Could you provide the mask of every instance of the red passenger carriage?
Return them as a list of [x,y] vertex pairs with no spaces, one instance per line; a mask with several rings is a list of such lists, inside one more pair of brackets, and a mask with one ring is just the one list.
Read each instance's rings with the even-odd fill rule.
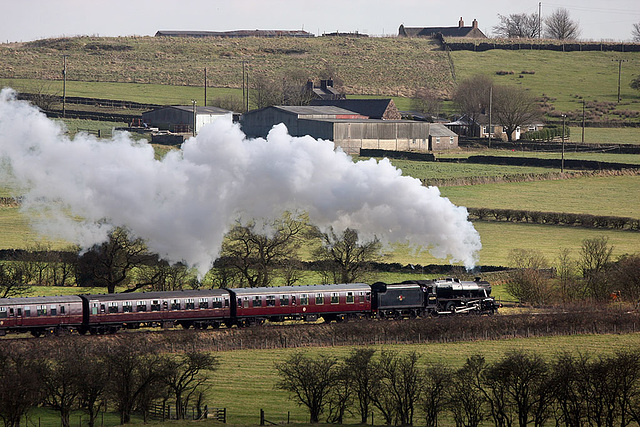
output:
[[58,335],[72,330],[81,327],[83,319],[82,308],[82,299],[77,296],[51,296],[47,297],[32,297],[0,298],[0,335],[4,335],[8,332],[31,332],[35,337],[47,333],[54,333]]
[[116,331],[121,328],[134,329],[144,326],[149,327],[167,327],[175,325],[180,325],[184,328],[194,327],[203,329],[209,326],[218,327],[230,316],[230,295],[226,290],[214,289],[207,290],[190,290],[170,292],[129,293],[111,294],[81,295],[85,308],[84,330],[79,332],[103,333]]
[[368,317],[371,312],[371,288],[368,284],[357,283],[353,284],[268,287],[233,289],[228,289],[232,296],[231,316],[239,326],[247,326],[253,324],[260,324],[267,320],[273,321],[296,320],[314,321],[321,317],[327,322],[344,320],[353,318]]

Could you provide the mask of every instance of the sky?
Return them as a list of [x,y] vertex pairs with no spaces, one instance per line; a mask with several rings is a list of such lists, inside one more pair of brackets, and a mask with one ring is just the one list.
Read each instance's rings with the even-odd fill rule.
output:
[[498,16],[518,13],[537,14],[540,3],[543,17],[560,8],[568,9],[571,18],[579,22],[582,40],[629,41],[634,23],[640,23],[640,0],[558,0],[554,3],[514,0],[496,0],[492,1],[460,0],[453,2],[449,0],[322,0],[310,2],[303,0],[86,0],[0,0],[2,15],[0,30],[0,42],[19,42],[55,37],[87,35],[92,36],[153,36],[157,30],[192,30],[221,31],[247,29],[305,30],[317,35],[337,31],[366,33],[372,35],[396,35],[400,24],[411,27],[456,26],[461,16],[467,26],[476,18],[483,33],[490,35],[499,20]]

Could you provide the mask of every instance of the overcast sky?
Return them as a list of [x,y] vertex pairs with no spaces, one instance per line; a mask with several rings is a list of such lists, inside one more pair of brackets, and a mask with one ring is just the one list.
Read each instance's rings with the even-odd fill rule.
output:
[[[505,15],[516,13],[538,13],[538,1],[506,0],[485,1],[471,0],[313,0],[79,0],[0,0],[2,15],[0,30],[0,42],[28,41],[53,37],[84,35],[113,36],[154,35],[157,30],[197,30],[220,31],[242,29],[303,29],[317,35],[337,31],[347,32],[356,31],[373,35],[396,35],[400,24],[407,26],[456,26],[461,16],[469,26],[474,18],[478,20],[480,29],[488,35],[493,33],[493,28],[498,22],[498,14]],[[640,23],[640,0],[555,0],[559,3],[542,3],[542,17],[561,7],[568,9],[572,18],[579,21],[582,40],[630,40],[633,23]]]

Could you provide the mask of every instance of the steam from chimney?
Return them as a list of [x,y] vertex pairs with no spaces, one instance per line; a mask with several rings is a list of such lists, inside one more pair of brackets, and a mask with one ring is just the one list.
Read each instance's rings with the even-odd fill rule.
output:
[[155,160],[152,146],[131,140],[126,133],[117,134],[107,142],[82,133],[69,139],[61,126],[24,101],[16,101],[13,90],[5,89],[0,92],[0,166],[5,171],[3,183],[13,182],[13,187],[25,197],[21,209],[28,214],[36,230],[51,237],[64,239],[87,248],[104,241],[114,226],[126,226],[135,236],[146,239],[149,249],[174,262],[183,261],[205,273],[218,255],[224,235],[237,218],[277,219],[284,210],[305,210],[314,224],[339,230],[349,227],[357,229],[364,238],[376,235],[389,242],[405,242],[428,249],[434,256],[474,267],[481,246],[479,235],[467,218],[467,210],[441,197],[438,188],[422,186],[419,180],[405,176],[386,159],[378,162],[373,159],[355,163],[329,141],[290,137],[284,125],[275,126],[266,139],[249,140],[230,119],[221,119],[203,128],[197,137],[187,140],[180,151],[171,152],[162,160]]

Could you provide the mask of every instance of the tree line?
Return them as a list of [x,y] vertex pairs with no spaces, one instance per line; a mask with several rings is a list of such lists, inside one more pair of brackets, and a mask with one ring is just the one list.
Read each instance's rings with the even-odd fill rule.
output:
[[109,235],[107,241],[84,251],[74,247],[66,251],[54,251],[44,245],[37,245],[26,251],[5,252],[5,260],[0,262],[0,298],[25,295],[33,285],[73,286],[105,288],[108,293],[119,291],[130,292],[140,289],[162,291],[178,290],[186,287],[195,289],[205,287],[257,287],[270,286],[276,282],[292,285],[299,282],[305,273],[301,259],[302,247],[310,251],[315,266],[319,268],[324,283],[350,283],[362,280],[373,264],[382,258],[382,243],[375,237],[368,240],[360,238],[356,230],[349,229],[339,232],[330,229],[322,231],[310,223],[305,216],[288,213],[266,225],[272,232],[266,235],[262,226],[251,220],[245,223],[237,222],[231,229],[224,240],[220,255],[204,278],[199,278],[194,270],[181,263],[172,265],[148,250],[145,241],[132,235],[126,228],[115,228]]
[[299,351],[275,365],[279,378],[277,388],[287,391],[296,402],[309,410],[310,422],[342,423],[348,414],[354,414],[363,425],[374,412],[381,415],[387,425],[410,425],[417,424],[435,427],[446,417],[453,420],[458,427],[474,427],[488,423],[498,427],[559,425],[572,426],[594,425],[601,426],[623,426],[640,422],[640,350],[632,349],[609,355],[592,355],[584,353],[561,353],[546,359],[538,354],[521,350],[508,350],[495,362],[488,362],[483,355],[471,355],[460,369],[437,361],[423,365],[418,354],[358,347],[342,359],[322,354],[314,356]]
[[69,427],[71,410],[81,410],[87,415],[89,427],[95,426],[100,413],[112,407],[120,416],[121,425],[129,422],[134,411],[141,412],[146,423],[152,402],[160,401],[174,403],[178,418],[185,418],[188,406],[195,406],[200,414],[203,409],[205,394],[209,386],[208,380],[219,365],[217,357],[210,354],[190,350],[187,345],[180,354],[162,353],[160,347],[152,344],[142,337],[129,336],[125,337],[114,337],[107,341],[86,340],[67,337],[62,343],[58,340],[52,341],[22,341],[4,342],[0,349],[0,415],[6,427],[18,427],[21,420],[30,409],[40,405],[51,408],[59,413],[62,427]]

